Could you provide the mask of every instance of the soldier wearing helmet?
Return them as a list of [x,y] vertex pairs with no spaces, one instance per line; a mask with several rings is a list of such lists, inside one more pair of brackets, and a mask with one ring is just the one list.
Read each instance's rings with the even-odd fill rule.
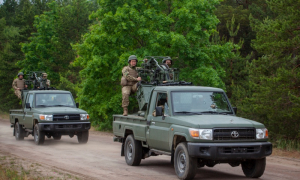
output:
[[25,84],[25,80],[23,78],[24,75],[23,72],[19,72],[18,74],[18,78],[14,79],[13,84],[12,82],[12,86],[15,91],[15,95],[20,99],[21,99],[21,90],[25,89],[26,87],[27,89],[27,85]]
[[[161,65],[164,70],[170,72],[167,74],[168,78],[167,79],[173,80],[173,72],[172,74],[173,69],[171,69],[172,61],[173,60],[169,57],[164,57],[166,58],[163,58],[162,62],[163,64]],[[163,83],[165,83],[168,81],[164,80]],[[157,67],[157,71],[160,71],[159,67],[158,69]]]
[[48,77],[47,73],[42,73],[42,77],[39,88],[43,88],[46,87],[46,89],[50,87],[50,80],[47,79],[47,75]]
[[169,57],[165,57],[162,62],[163,64],[168,66],[168,68],[170,68],[172,64],[172,59]]
[[123,66],[122,73],[121,83],[122,87],[122,99],[123,115],[126,116],[128,115],[129,95],[132,93],[135,93],[137,90],[137,84],[140,80],[141,82],[141,77],[138,77],[138,73],[136,69],[137,59],[138,58],[134,55],[130,55],[132,56],[129,56],[128,61],[129,65],[124,67]]

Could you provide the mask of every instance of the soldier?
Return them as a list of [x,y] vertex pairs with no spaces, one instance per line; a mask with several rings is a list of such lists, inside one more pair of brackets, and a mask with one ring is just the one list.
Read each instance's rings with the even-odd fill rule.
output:
[[122,99],[123,115],[126,116],[128,115],[129,95],[132,93],[135,93],[137,90],[137,85],[138,81],[141,81],[141,77],[138,77],[138,73],[136,69],[137,59],[138,58],[134,55],[130,55],[132,56],[129,56],[128,61],[129,65],[124,67],[122,70],[122,76],[121,80],[122,90]]
[[46,89],[50,87],[50,80],[47,79],[47,73],[42,73],[42,79],[40,83],[40,88],[46,87]]
[[27,89],[27,85],[25,84],[25,80],[23,78],[24,75],[23,72],[19,72],[18,74],[18,78],[17,78],[13,81],[12,86],[15,91],[15,95],[20,99],[21,99],[21,90],[25,89],[26,87]]
[[[161,65],[164,69],[169,71],[169,74],[167,75],[170,80],[173,80],[173,76],[172,69],[170,68],[172,64],[172,59],[169,57],[165,57],[162,62],[163,64]],[[163,83],[165,83],[168,81],[163,81]]]
[[162,65],[167,65],[169,69],[171,67],[172,63],[172,59],[169,57],[165,57],[162,62],[164,64]]

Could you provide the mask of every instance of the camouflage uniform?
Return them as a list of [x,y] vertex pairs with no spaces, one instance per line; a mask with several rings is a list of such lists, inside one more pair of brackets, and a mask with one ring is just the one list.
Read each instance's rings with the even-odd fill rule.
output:
[[136,67],[125,66],[122,70],[123,78],[125,78],[127,82],[125,85],[122,85],[122,106],[123,108],[127,108],[129,104],[129,96],[131,93],[135,93],[137,90],[137,82],[138,72],[136,71]]
[[130,57],[129,55],[128,61],[129,65],[124,67],[122,70],[122,76],[121,80],[122,90],[122,99],[123,115],[126,116],[128,115],[129,96],[129,95],[134,93],[137,91],[138,83],[138,74],[137,69],[134,65],[134,67],[131,67],[131,60],[135,60],[137,64],[138,61],[136,56],[135,55],[131,55]]
[[[50,81],[48,78],[46,81],[46,85],[47,87],[45,88],[49,88],[50,86]],[[44,80],[43,76],[44,77],[45,76],[46,77],[45,80],[47,77],[47,73],[42,73],[42,79]],[[43,83],[42,85],[43,81],[41,81],[40,86],[41,87],[43,87]]]
[[[12,84],[13,89],[15,90],[14,92],[16,96],[20,99],[21,99],[21,89],[22,91],[25,87],[25,81],[26,80],[17,78],[15,79],[14,80]],[[19,77],[21,75],[23,75],[23,73],[19,73],[18,76]]]

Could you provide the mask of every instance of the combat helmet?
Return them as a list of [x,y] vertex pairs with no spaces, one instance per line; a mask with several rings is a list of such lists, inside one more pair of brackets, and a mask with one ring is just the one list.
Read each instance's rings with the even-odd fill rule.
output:
[[162,63],[166,63],[167,60],[170,60],[172,65],[172,59],[169,57],[165,57],[162,62]]
[[17,76],[19,77],[20,75],[24,76],[23,72],[19,72]]
[[134,55],[130,55],[128,59],[128,64],[131,60],[135,60],[138,61],[137,58],[138,57]]

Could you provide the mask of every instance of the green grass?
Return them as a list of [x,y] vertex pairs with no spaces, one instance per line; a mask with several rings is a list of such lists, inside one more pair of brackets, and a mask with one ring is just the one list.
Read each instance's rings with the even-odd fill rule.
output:
[[281,138],[280,138],[273,142],[273,143],[276,148],[289,151],[299,151],[300,153],[300,140],[293,140]]
[[28,179],[26,173],[24,171],[20,173],[13,169],[5,167],[1,165],[0,166],[0,179],[3,180],[26,180]]

